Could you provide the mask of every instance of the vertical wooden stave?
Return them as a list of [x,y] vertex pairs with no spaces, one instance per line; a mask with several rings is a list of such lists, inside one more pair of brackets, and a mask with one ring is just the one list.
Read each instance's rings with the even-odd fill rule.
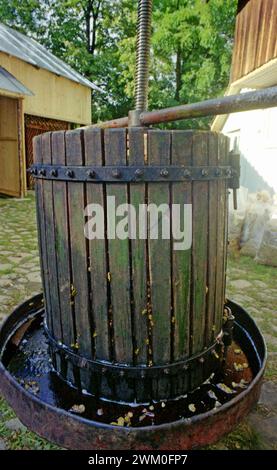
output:
[[[258,34],[256,50],[255,61],[255,68],[257,68],[262,65],[263,59],[265,56],[262,55],[263,49],[264,39],[266,19],[266,13],[267,7],[264,1],[260,0],[260,11],[258,28],[259,34]],[[235,77],[238,78],[240,77]]]
[[[271,60],[274,56],[274,51],[276,44],[276,28],[277,24],[276,17],[276,2],[275,2],[271,0],[271,9],[269,4],[269,6],[268,5],[269,13],[269,22],[267,25],[267,29],[268,27],[267,33],[269,40],[267,40],[266,51],[264,58],[264,63],[266,63]],[[275,35],[271,32],[275,31]],[[269,3],[268,0],[267,1],[267,3]],[[275,36],[275,41],[274,39]]]
[[[219,215],[218,212],[218,204],[217,200],[218,194],[218,182],[212,180],[208,182],[209,188],[208,213],[208,252],[207,275],[207,286],[208,290],[206,295],[207,301],[205,336],[205,345],[208,347],[215,338],[216,330],[215,320],[216,300],[217,267],[217,255],[218,257],[217,248],[217,223]],[[208,139],[208,160],[209,166],[216,166],[218,162],[218,135],[214,133],[210,133]]]
[[[108,273],[110,285],[111,304],[112,312],[114,336],[114,352],[116,362],[132,364],[133,362],[132,325],[131,316],[130,293],[129,249],[129,242],[128,238],[124,240],[115,239],[108,239],[109,261],[110,272]],[[108,129],[104,131],[105,153],[105,164],[113,166],[120,165],[126,165],[127,150],[126,147],[126,129]],[[106,185],[106,196],[115,198],[115,207],[128,202],[127,184],[120,183]],[[108,231],[111,227],[111,221],[108,217]]]
[[[61,181],[57,181],[53,183],[53,195],[55,242],[56,251],[57,269],[61,317],[61,321],[63,336],[63,343],[70,348],[75,343],[73,313],[71,303],[71,299],[70,262],[69,231],[69,224],[67,210],[68,203],[67,196],[67,182]],[[66,165],[65,150],[65,131],[52,132],[52,161],[53,165]]]
[[[95,337],[95,359],[106,360],[111,360],[110,346],[109,341],[108,315],[107,286],[107,261],[106,244],[105,239],[95,239],[89,240],[89,261],[91,290],[92,298],[91,298],[94,321],[95,329],[94,333]],[[84,130],[84,142],[85,164],[90,165],[102,166],[103,162],[102,133],[101,129],[88,128]],[[105,204],[104,191],[104,185],[100,184],[86,183],[87,204],[99,204],[103,209]]]
[[272,4],[274,4],[274,0],[268,0],[265,2],[263,1],[265,7],[264,16],[265,20],[264,21],[264,26],[262,31],[261,32],[262,38],[261,42],[262,42],[261,46],[260,55],[260,63],[257,65],[261,66],[267,62],[267,55],[268,43],[267,39],[269,36],[269,30],[271,19],[271,12]]
[[[45,180],[43,183],[44,211],[45,221],[46,245],[47,258],[49,277],[49,289],[51,300],[51,310],[50,314],[52,319],[53,331],[52,333],[57,341],[62,341],[62,333],[61,318],[58,279],[55,239],[55,226],[53,200],[53,182],[49,180]],[[51,139],[52,133],[48,132],[42,135],[42,153],[43,163],[51,165],[52,163],[52,156]]]
[[[49,287],[50,287],[48,267],[47,257],[46,240],[45,216],[44,211],[43,188],[43,181],[40,179],[36,179],[35,189],[36,199],[37,224],[39,245],[40,259],[41,275],[43,287],[46,317],[47,326],[52,334],[53,328],[50,314],[51,310],[51,303]],[[34,164],[38,164],[43,163],[42,159],[41,136],[40,134],[33,139],[34,157]]]
[[[202,351],[204,347],[205,327],[206,295],[207,267],[207,255],[208,215],[208,182],[194,181],[192,192],[193,216],[192,236],[193,240],[192,245],[192,293],[193,297],[192,314],[192,329],[193,335],[191,347],[191,353],[195,354]],[[208,133],[204,132],[194,133],[193,140],[193,164],[202,165],[206,165],[208,161]]]
[[[149,239],[149,260],[150,282],[153,323],[152,333],[153,351],[153,360],[154,364],[169,364],[171,357],[171,339],[169,333],[171,329],[171,240],[163,240],[159,237],[158,239]],[[170,140],[171,135],[169,131],[148,130],[148,164],[153,166],[158,165],[170,165]],[[148,204],[154,203],[158,206],[165,203],[170,204],[170,195],[169,184],[163,183],[148,183]],[[150,228],[148,226],[148,238]]]
[[[71,268],[72,274],[71,301],[74,305],[76,331],[75,344],[72,345],[78,354],[91,359],[93,352],[93,344],[91,322],[91,308],[89,296],[88,275],[88,271],[86,249],[86,243],[84,231],[85,218],[84,217],[84,208],[85,204],[84,195],[84,184],[81,182],[73,182],[68,184],[68,206],[71,254]],[[82,165],[83,161],[81,135],[82,130],[78,129],[73,131],[67,131],[65,135],[66,153],[66,163],[69,165]]]
[[[191,249],[182,251],[173,251],[172,256],[173,282],[174,316],[175,320],[174,343],[174,361],[182,360],[189,356],[190,317],[190,298],[191,264]],[[172,136],[172,156],[171,161],[172,165],[181,165],[190,166],[192,158],[192,132],[188,131],[173,131]],[[191,195],[191,182],[180,182],[172,184],[172,204],[192,204]],[[184,224],[190,222],[182,220]]]
[[[140,183],[130,184],[130,203],[136,210],[136,238],[131,240],[131,251],[133,291],[133,298],[135,337],[135,350],[134,359],[137,364],[147,364],[147,348],[146,339],[148,338],[147,313],[147,281],[146,258],[146,241],[139,238],[139,204],[145,204],[145,183]],[[144,165],[144,141],[145,129],[141,128],[129,128],[129,151],[128,164],[131,166],[135,165],[139,166]]]
[[[228,222],[229,196],[230,188],[229,190],[228,180],[225,180],[224,191],[225,196],[224,201],[224,211],[223,215],[224,219],[224,231],[223,238],[224,236],[223,247],[224,252],[223,257],[223,281],[222,302],[222,311],[224,306],[226,298],[226,285],[227,263],[227,259],[228,237]],[[222,149],[224,156],[224,165],[231,165],[229,149],[230,143],[228,136],[223,136]]]
[[255,8],[253,8],[253,2],[249,13],[246,41],[246,48],[245,61],[244,65],[246,74],[254,70],[255,68],[255,60],[257,44],[257,37],[259,33],[258,28],[258,24],[260,13],[260,1],[258,0],[256,3]]
[[[183,251],[175,251],[172,244],[172,272],[173,312],[174,324],[173,322],[172,349],[173,354],[172,361],[178,361],[183,360],[189,356],[190,330],[190,317],[191,299],[190,293],[191,271],[191,248]],[[190,166],[192,163],[192,141],[193,131],[172,131],[171,160],[171,165],[179,165]],[[190,181],[185,182],[172,183],[172,204],[180,204],[182,210],[183,204],[192,204],[192,185]],[[181,395],[187,389],[188,383],[188,374],[185,370],[184,372],[173,378],[171,393],[175,396]],[[186,220],[182,216],[181,221],[184,225],[193,222]]]
[[[136,238],[130,240],[131,275],[132,280],[134,335],[134,364],[141,365],[148,365],[151,356],[147,350],[152,347],[150,332],[150,320],[148,316],[151,312],[148,281],[147,239],[139,239],[139,204],[146,204],[147,198],[147,183],[142,183],[129,184],[129,201],[136,211]],[[129,136],[129,146],[128,165],[132,166],[135,165],[141,166],[147,164],[147,130],[144,128],[130,128],[128,132]],[[136,402],[141,402],[151,400],[152,394],[152,383],[151,379],[136,379],[135,384]],[[147,235],[147,213],[145,219],[146,237]]]
[[[222,323],[224,299],[224,288],[225,280],[224,282],[225,275],[223,271],[225,263],[224,259],[225,257],[225,252],[227,249],[225,245],[225,224],[226,202],[226,197],[227,185],[226,180],[220,179],[217,184],[218,188],[217,205],[217,214],[218,218],[217,223],[217,253],[216,268],[217,272],[216,281],[216,303],[215,326],[215,335],[217,336],[220,332],[222,327]],[[224,165],[228,162],[226,159],[226,137],[219,133],[218,140],[218,165]]]

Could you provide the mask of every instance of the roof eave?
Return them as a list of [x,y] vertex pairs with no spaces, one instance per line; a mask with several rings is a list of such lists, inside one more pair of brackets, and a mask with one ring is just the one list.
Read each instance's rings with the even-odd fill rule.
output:
[[[244,88],[262,89],[268,87],[277,85],[277,57],[264,64],[248,74],[240,78],[229,85],[225,93],[225,97],[226,96],[237,94]],[[229,115],[220,115],[216,116],[211,125],[211,130],[218,132],[222,131],[223,128]]]
[[0,22],[0,37],[2,34],[2,46],[0,43],[0,50],[4,53],[8,54],[34,66],[48,71],[51,73],[55,73],[69,80],[99,92],[106,93],[102,89],[84,77],[69,65],[57,57],[42,45],[28,36]]

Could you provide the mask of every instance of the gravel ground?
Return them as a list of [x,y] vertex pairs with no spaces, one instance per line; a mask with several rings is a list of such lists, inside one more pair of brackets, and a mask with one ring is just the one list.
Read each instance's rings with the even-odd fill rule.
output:
[[[264,334],[268,348],[268,363],[261,398],[257,407],[244,422],[237,427],[234,431],[209,448],[216,449],[277,449],[277,317],[276,313],[277,295],[277,269],[267,266],[257,265],[252,259],[245,257],[234,259],[229,259],[228,265],[227,290],[228,297],[238,302],[251,313]],[[14,307],[28,298],[41,291],[41,285],[35,216],[35,207],[34,194],[30,192],[26,199],[0,198],[0,324]],[[28,431],[19,421],[4,400],[0,396],[0,450],[9,449],[55,449],[56,447]]]

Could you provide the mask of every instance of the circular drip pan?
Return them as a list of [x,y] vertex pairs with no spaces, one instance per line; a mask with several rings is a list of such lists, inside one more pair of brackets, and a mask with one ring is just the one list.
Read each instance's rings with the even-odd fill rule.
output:
[[228,351],[226,363],[221,373],[213,376],[200,387],[179,399],[163,402],[153,403],[143,406],[107,402],[76,389],[58,377],[52,366],[46,337],[43,327],[44,308],[41,293],[17,308],[9,317],[3,325],[0,332],[0,390],[19,418],[27,427],[41,436],[63,447],[71,449],[101,449],[116,450],[123,449],[146,450],[174,450],[189,449],[209,444],[214,442],[228,432],[243,419],[258,400],[266,359],[266,348],[262,335],[253,320],[242,307],[230,301],[228,303],[235,317],[234,340]]

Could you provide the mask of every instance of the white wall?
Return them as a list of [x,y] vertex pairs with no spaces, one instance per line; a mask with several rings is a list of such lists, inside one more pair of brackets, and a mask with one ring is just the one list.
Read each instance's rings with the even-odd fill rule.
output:
[[233,142],[237,137],[240,151],[270,186],[277,192],[277,107],[271,109],[248,111],[229,115],[223,128],[222,132],[231,138],[231,147]]

